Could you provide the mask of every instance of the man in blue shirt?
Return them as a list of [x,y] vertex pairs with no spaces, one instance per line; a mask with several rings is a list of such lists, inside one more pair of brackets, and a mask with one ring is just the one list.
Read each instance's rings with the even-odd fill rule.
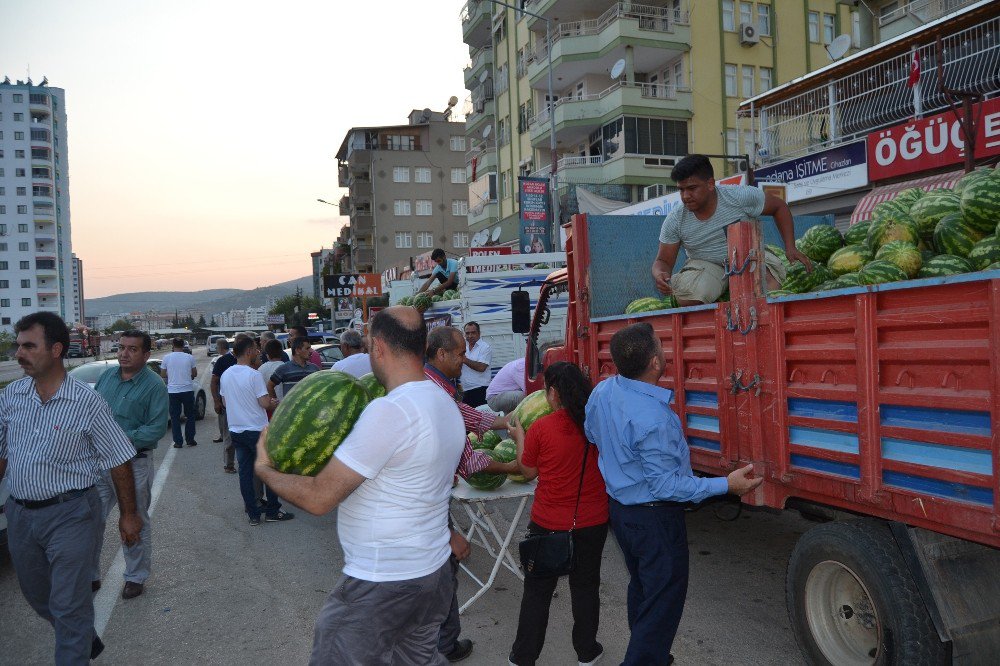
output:
[[619,331],[611,338],[610,351],[619,374],[597,384],[587,404],[585,426],[587,438],[598,446],[599,464],[608,491],[611,527],[622,550],[630,576],[627,603],[631,637],[623,664],[627,666],[664,666],[673,662],[670,649],[682,615],[688,580],[688,555],[684,505],[729,492],[740,496],[761,485],[763,478],[752,479],[753,465],[747,465],[722,478],[701,478],[693,474],[680,420],[670,407],[672,392],[656,385],[666,366],[662,346],[649,323],[636,323]]
[[427,291],[436,278],[440,283],[438,286],[430,290],[430,295],[438,295],[449,289],[457,289],[458,281],[458,263],[456,259],[448,259],[443,249],[437,248],[432,251],[431,259],[437,264],[433,270],[431,275],[418,291],[417,293],[421,293]]

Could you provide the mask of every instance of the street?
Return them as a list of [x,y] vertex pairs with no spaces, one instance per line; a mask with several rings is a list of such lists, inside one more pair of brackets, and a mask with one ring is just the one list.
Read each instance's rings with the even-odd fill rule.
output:
[[[296,515],[295,521],[249,526],[243,511],[236,476],[223,473],[221,445],[212,443],[218,429],[210,405],[208,417],[197,425],[197,448],[172,449],[169,434],[161,440],[155,455],[158,469],[152,514],[154,552],[153,573],[141,597],[122,601],[121,557],[116,512],[110,516],[102,559],[104,586],[95,596],[96,623],[107,647],[97,664],[303,664],[309,659],[314,619],[336,581],[343,563],[336,533],[336,513],[316,518],[287,505]],[[680,665],[795,664],[803,663],[790,631],[784,601],[784,575],[787,558],[796,539],[810,524],[790,512],[779,514],[746,511],[729,523],[736,507],[716,504],[688,514],[691,578],[685,613],[673,651]],[[478,665],[504,664],[516,628],[521,582],[503,568],[492,588],[463,615],[463,635],[477,644],[467,664]],[[5,548],[0,555],[0,664],[50,664],[53,638],[52,629],[29,608],[20,592]],[[604,556],[600,639],[605,647],[607,665],[621,662],[628,635],[625,607],[627,576],[617,544],[609,537]],[[568,588],[562,581],[551,612],[548,636],[540,664],[576,664],[570,640],[571,621]],[[487,563],[485,553],[474,548],[469,566],[485,577]],[[201,377],[207,378],[209,359],[203,347],[194,349]],[[463,601],[471,595],[470,580],[461,574],[459,598]]]

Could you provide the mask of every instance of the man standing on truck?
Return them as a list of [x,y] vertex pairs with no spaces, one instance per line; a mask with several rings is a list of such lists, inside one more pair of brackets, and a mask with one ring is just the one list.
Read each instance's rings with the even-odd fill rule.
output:
[[[752,186],[716,185],[713,167],[705,155],[693,154],[685,157],[675,165],[670,175],[678,187],[683,205],[675,208],[668,214],[661,227],[658,253],[651,270],[657,289],[664,294],[673,294],[681,307],[715,302],[726,292],[728,279],[723,266],[728,254],[726,227],[736,221],[767,215],[773,216],[784,243],[787,261],[800,261],[809,270],[813,269],[810,260],[795,248],[793,219],[787,204],[777,197]],[[778,289],[785,276],[785,269],[780,259],[770,252],[765,252],[768,290]],[[673,274],[679,251],[683,247],[688,255],[682,270]]]
[[467,345],[460,380],[464,393],[463,402],[472,407],[478,407],[486,403],[486,391],[492,376],[492,350],[489,344],[481,339],[481,332],[480,325],[473,320],[464,325],[464,334]]
[[431,259],[437,264],[432,271],[431,275],[416,293],[421,293],[427,291],[436,278],[440,283],[438,286],[430,290],[430,295],[438,295],[449,289],[457,289],[458,281],[458,263],[456,259],[451,259],[447,258],[444,250],[440,248],[436,248],[432,251]]
[[607,486],[611,527],[621,548],[630,577],[627,598],[628,619],[631,635],[623,664],[627,666],[665,666],[674,660],[669,652],[681,618],[688,584],[688,553],[684,506],[727,493],[742,495],[761,485],[763,478],[752,479],[752,464],[731,472],[726,478],[704,478],[693,475],[688,446],[678,417],[671,408],[672,391],[656,386],[667,365],[661,344],[648,321],[625,327],[611,337],[610,352],[619,373],[598,383],[586,405],[585,436],[599,448],[599,466]]

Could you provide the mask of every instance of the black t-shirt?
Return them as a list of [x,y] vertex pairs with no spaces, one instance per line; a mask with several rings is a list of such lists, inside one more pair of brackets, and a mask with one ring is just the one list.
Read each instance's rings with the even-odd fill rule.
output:
[[228,369],[237,363],[235,356],[230,351],[225,354],[220,356],[213,367],[212,374],[217,377],[221,378],[222,374]]

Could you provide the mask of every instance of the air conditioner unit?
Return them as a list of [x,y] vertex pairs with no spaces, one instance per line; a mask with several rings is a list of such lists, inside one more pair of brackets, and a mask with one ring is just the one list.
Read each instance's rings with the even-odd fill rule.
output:
[[664,195],[668,192],[665,184],[655,184],[646,186],[643,189],[643,201],[647,201]]
[[757,44],[760,40],[757,29],[752,23],[740,23],[740,45],[747,46]]

